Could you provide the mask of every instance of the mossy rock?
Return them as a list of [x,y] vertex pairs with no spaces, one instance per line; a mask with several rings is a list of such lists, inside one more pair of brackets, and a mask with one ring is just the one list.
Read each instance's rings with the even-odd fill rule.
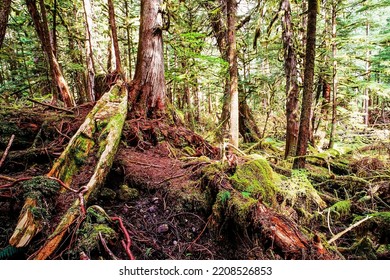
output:
[[274,172],[266,160],[262,158],[257,158],[259,159],[251,160],[241,165],[237,166],[235,173],[230,178],[232,185],[239,191],[243,192],[248,193],[254,198],[261,198],[263,202],[271,206],[275,206],[277,203],[276,199],[277,189],[277,185],[280,181],[280,177]]
[[134,188],[130,188],[129,186],[125,185],[121,185],[119,190],[118,191],[118,199],[122,201],[128,201],[133,200],[139,197],[139,192],[138,190]]

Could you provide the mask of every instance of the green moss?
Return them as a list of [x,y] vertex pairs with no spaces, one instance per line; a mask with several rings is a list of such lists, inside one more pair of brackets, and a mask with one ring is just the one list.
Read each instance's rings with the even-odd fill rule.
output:
[[195,150],[191,147],[189,146],[187,146],[182,149],[183,153],[189,156],[194,156],[196,154]]
[[100,243],[99,232],[105,240],[113,240],[117,238],[117,233],[112,228],[105,224],[98,224],[84,223],[82,228],[78,232],[79,237],[77,247],[79,252],[83,251],[87,252],[91,252],[99,246]]
[[34,217],[36,221],[48,221],[51,217],[50,213],[54,203],[54,197],[57,195],[60,188],[60,184],[56,181],[42,176],[37,176],[30,180],[26,181],[22,183],[22,187],[24,191],[24,198],[30,198],[35,199],[37,205],[29,209],[31,213]]
[[287,177],[283,179],[280,183],[279,188],[279,194],[283,197],[282,208],[286,205],[288,205],[297,209],[299,208],[302,213],[308,212],[312,212],[312,208],[325,208],[326,204],[321,198],[309,180],[307,173],[303,170],[291,170],[291,177]]
[[190,182],[179,189],[178,188],[170,189],[170,193],[169,195],[171,199],[175,201],[174,205],[176,205],[175,211],[182,212],[206,212],[210,211],[211,206],[212,202],[210,191],[207,187],[203,189],[199,188],[198,182]]
[[36,198],[44,196],[46,198],[48,198],[57,194],[57,193],[60,188],[60,184],[56,181],[43,176],[38,176],[31,179],[32,180],[25,181],[22,183],[22,187],[24,190],[24,196],[27,197],[34,197]]
[[376,253],[379,255],[390,255],[390,244],[383,244],[381,245],[377,248]]
[[105,200],[114,200],[116,196],[116,192],[113,190],[109,188],[101,188],[99,195],[99,197]]
[[235,220],[242,228],[246,228],[248,225],[248,216],[249,218],[251,212],[257,203],[257,199],[256,199],[249,197],[243,197],[242,194],[238,193],[234,195],[231,198],[228,203],[229,204],[228,208],[230,213],[232,213]]
[[255,198],[261,198],[266,204],[271,205],[276,205],[277,184],[280,180],[280,177],[274,173],[272,169],[266,160],[262,158],[249,161],[237,167],[236,172],[229,178],[235,188],[240,191],[249,193]]
[[343,200],[336,203],[330,207],[329,206],[329,211],[331,211],[335,213],[340,217],[344,217],[349,215],[350,214],[351,206],[351,201],[347,200]]
[[248,218],[251,212],[255,206],[259,201],[255,198],[243,196],[241,192],[231,192],[223,190],[218,193],[216,199],[212,209],[213,213],[214,220],[219,224],[223,224],[224,220],[231,218],[238,224],[240,228],[246,228],[248,225]]
[[69,184],[72,180],[72,177],[78,172],[80,168],[85,162],[91,149],[92,149],[94,145],[94,141],[87,137],[88,136],[80,135],[71,146],[68,146],[69,150],[65,158],[60,157],[56,164],[61,166],[59,172],[58,177],[64,182]]
[[137,189],[131,188],[126,185],[121,185],[119,190],[118,193],[118,199],[124,201],[128,201],[133,200],[139,197],[139,192]]

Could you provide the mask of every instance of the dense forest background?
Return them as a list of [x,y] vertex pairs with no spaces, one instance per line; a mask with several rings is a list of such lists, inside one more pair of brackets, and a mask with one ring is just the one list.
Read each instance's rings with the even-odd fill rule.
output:
[[[371,0],[308,0],[211,1],[149,0],[140,1],[92,0],[4,0],[0,7],[0,136],[1,162],[0,206],[4,220],[9,210],[18,214],[22,205],[23,187],[10,191],[26,176],[38,176],[47,173],[96,102],[120,80],[129,86],[128,114],[118,152],[103,187],[104,193],[93,200],[109,212],[128,216],[134,209],[148,212],[125,221],[134,240],[133,251],[137,258],[270,258],[388,258],[390,254],[389,236],[390,210],[390,123],[390,1]],[[133,257],[128,245],[126,252],[110,252],[103,240],[118,240],[120,231],[100,227],[100,239],[93,230],[87,226],[76,235],[99,240],[90,242],[72,237],[56,258],[79,258],[82,254]],[[25,258],[33,256],[41,242],[22,250],[6,244],[18,219],[10,217],[1,232],[0,258]],[[148,67],[159,92],[143,105],[133,105],[144,98],[137,93],[142,86],[143,69]],[[156,20],[149,35],[141,26],[142,18],[150,21],[141,10],[141,2],[152,15],[153,5],[157,5]],[[163,67],[144,60],[141,53],[148,41],[153,47],[152,62],[163,58]],[[174,142],[169,128],[161,126],[161,119],[176,131]],[[182,203],[170,212],[165,212],[170,203]],[[159,41],[153,40],[162,35],[162,53],[158,52]],[[100,219],[102,214],[95,214],[93,221]],[[227,241],[230,248],[219,248]],[[174,187],[180,185],[180,195]],[[159,167],[160,171],[146,171]]]

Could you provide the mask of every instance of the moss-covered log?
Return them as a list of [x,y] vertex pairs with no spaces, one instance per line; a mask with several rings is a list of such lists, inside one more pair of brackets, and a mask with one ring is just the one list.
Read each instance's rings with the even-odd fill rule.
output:
[[[120,141],[122,130],[126,116],[127,110],[127,88],[119,82],[97,102],[97,103],[73,137],[64,151],[54,164],[47,176],[57,178],[65,184],[66,188],[62,188],[61,193],[63,194],[68,190],[72,190],[79,195],[72,197],[71,207],[66,211],[54,232],[50,235],[45,244],[39,251],[35,258],[42,259],[47,258],[56,249],[70,225],[71,225],[80,214],[80,200],[86,203],[91,194],[97,191],[99,187],[104,181],[107,174],[110,169]],[[42,227],[41,223],[33,215],[32,211],[40,202],[33,196],[28,196],[19,218],[18,226],[10,240],[10,244],[16,247],[22,247],[27,245],[34,236]],[[91,159],[98,159],[96,164],[92,164]],[[89,177],[86,184],[83,183],[85,176]]]

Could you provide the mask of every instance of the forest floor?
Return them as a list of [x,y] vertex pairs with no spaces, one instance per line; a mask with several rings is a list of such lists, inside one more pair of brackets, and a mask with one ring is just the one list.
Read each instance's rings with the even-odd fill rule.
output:
[[[279,159],[282,153],[280,141],[274,140],[248,146],[247,155],[239,155],[237,162],[238,166],[235,171],[226,162],[221,164],[215,149],[199,141],[196,147],[186,147],[185,141],[199,140],[197,136],[183,129],[181,135],[188,139],[177,138],[170,141],[156,141],[160,133],[173,137],[178,134],[177,127],[158,127],[159,132],[155,132],[156,122],[140,120],[127,120],[125,125],[119,150],[104,185],[88,206],[95,205],[75,227],[52,257],[54,259],[80,259],[82,255],[92,259],[128,258],[121,242],[126,236],[123,229],[102,220],[102,216],[120,217],[131,240],[131,251],[136,259],[287,259],[293,256],[276,248],[264,229],[253,228],[247,212],[243,215],[237,204],[225,202],[237,199],[230,187],[249,179],[241,172],[259,157],[267,159],[275,174],[268,183],[275,187],[268,201],[265,195],[261,198],[292,223],[299,225],[299,229],[311,239],[320,239],[333,258],[346,259],[390,259],[390,144],[388,140],[368,140],[366,144],[355,147],[352,140],[350,150],[343,153],[335,150],[314,154],[308,158],[308,172],[290,172],[289,163]],[[0,259],[27,259],[43,244],[47,230],[37,235],[28,247],[19,249],[8,246],[8,241],[14,230],[24,201],[22,183],[12,182],[20,179],[46,175],[93,105],[80,106],[74,115],[41,107],[30,108],[20,111],[4,108],[0,114],[0,148],[4,151],[11,134],[16,136],[4,164],[0,168]],[[245,203],[250,203],[248,189],[239,189]],[[256,181],[264,180],[257,177],[263,167],[248,174]],[[67,202],[59,198],[54,206],[59,208]],[[140,131],[153,137],[136,138]],[[222,191],[211,187],[217,182]],[[216,176],[220,170],[224,175]],[[248,188],[257,183],[250,182]],[[327,244],[334,237],[336,241]],[[52,228],[48,220],[47,228]],[[313,258],[308,255],[300,258]],[[220,210],[222,204],[227,208]]]

